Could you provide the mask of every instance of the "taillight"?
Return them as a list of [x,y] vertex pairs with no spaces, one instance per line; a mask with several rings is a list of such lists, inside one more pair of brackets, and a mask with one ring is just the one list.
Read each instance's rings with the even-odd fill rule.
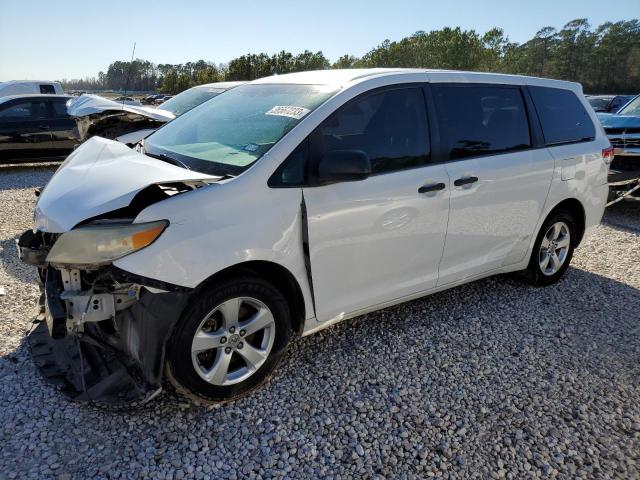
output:
[[610,164],[612,161],[614,157],[614,149],[613,147],[609,147],[602,150],[602,158],[605,164]]

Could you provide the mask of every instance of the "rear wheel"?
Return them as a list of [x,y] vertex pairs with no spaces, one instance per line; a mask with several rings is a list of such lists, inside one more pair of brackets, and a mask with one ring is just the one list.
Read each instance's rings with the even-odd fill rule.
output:
[[549,216],[542,227],[535,242],[528,267],[524,273],[525,279],[534,286],[546,286],[555,283],[563,276],[569,265],[574,251],[576,235],[576,224],[574,219],[568,212],[560,211]]
[[288,344],[291,328],[289,308],[285,299],[277,289],[263,280],[249,277],[241,277],[207,288],[199,295],[188,309],[173,334],[167,353],[167,376],[179,392],[189,397],[206,402],[221,402],[235,399],[258,387],[266,381],[277,365]]

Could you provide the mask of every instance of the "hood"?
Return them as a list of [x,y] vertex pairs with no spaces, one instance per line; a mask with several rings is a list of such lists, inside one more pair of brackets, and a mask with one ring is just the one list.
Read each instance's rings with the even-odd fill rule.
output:
[[599,113],[601,114],[597,114],[598,118],[605,129],[628,129],[626,128],[640,129],[640,116],[627,115],[607,114]]
[[114,139],[133,132],[145,129],[154,129],[175,118],[174,114],[165,110],[141,106],[128,105],[95,95],[84,94],[70,101],[67,106],[67,113],[76,120],[78,140],[84,141],[93,136],[99,135],[110,139]]
[[[72,153],[56,172],[39,196],[34,215],[36,229],[47,232],[58,233],[67,231],[86,220],[130,207],[136,198],[136,209],[140,210],[153,203],[167,198],[173,194],[191,190],[215,182],[221,178],[188,170],[147,156],[132,149],[121,143],[98,137],[94,137],[83,144]],[[161,187],[165,184],[170,184],[173,191],[166,193]],[[143,191],[153,190],[144,200],[139,197]],[[133,211],[134,215],[140,212]]]

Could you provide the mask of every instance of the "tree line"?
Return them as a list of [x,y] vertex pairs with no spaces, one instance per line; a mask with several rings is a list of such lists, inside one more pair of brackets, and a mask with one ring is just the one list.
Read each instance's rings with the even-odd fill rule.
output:
[[250,53],[221,64],[200,60],[183,64],[155,64],[146,60],[137,59],[131,62],[116,61],[97,76],[79,80],[62,80],[64,87],[70,90],[102,90],[157,91],[174,94],[199,84],[221,81],[250,80],[267,76],[309,70],[336,68],[407,67],[499,72],[554,78],[581,82],[587,93],[640,93],[640,21],[636,19],[626,21],[608,22],[593,28],[586,19],[575,19],[558,30],[553,27],[543,27],[529,40],[523,43],[512,43],[501,28],[494,28],[482,34],[475,31],[448,27],[428,32],[420,31],[396,41],[386,40],[359,58],[348,54],[342,56],[332,63],[320,52],[305,51],[296,55],[285,51],[271,55],[264,53]]

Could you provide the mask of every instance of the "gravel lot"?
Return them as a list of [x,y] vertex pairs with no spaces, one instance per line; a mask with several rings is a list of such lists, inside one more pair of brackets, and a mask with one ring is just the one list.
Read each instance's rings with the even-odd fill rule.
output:
[[271,382],[248,398],[221,407],[205,408],[191,405],[167,392],[145,407],[119,413],[71,403],[39,379],[23,342],[36,298],[35,274],[17,260],[14,239],[31,225],[34,187],[43,186],[54,170],[47,168],[0,169],[0,286],[7,290],[0,302],[0,478],[265,478],[366,477],[525,478],[530,477],[639,478],[640,466],[640,203],[620,203],[611,209],[593,237],[579,249],[566,278],[559,285],[537,290],[508,277],[491,278],[346,322],[314,336],[297,340]]

